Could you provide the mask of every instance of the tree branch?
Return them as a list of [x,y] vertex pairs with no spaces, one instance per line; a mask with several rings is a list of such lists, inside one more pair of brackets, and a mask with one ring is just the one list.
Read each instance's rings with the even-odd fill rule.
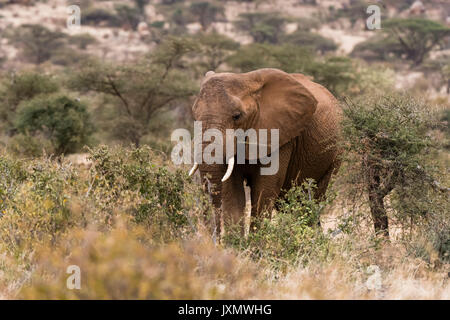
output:
[[117,88],[113,80],[112,80],[110,75],[107,75],[108,82],[106,83],[110,85],[112,89],[114,94],[121,100],[125,107],[127,113],[130,117],[132,115],[130,110],[128,102],[122,95]]

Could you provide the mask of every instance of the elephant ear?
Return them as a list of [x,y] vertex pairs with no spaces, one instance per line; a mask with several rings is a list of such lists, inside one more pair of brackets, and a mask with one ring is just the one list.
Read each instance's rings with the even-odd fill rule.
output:
[[[279,129],[279,145],[280,147],[301,133],[310,122],[315,111],[318,103],[314,96],[308,89],[292,76],[278,69],[262,69],[247,73],[253,81],[254,95],[259,108],[258,116],[256,122],[255,129],[267,129],[269,138],[270,136],[270,129]],[[270,146],[270,139],[268,139],[268,143]]]

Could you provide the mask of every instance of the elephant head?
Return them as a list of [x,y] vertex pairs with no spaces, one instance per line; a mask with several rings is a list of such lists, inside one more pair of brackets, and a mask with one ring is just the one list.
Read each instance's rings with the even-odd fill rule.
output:
[[[201,85],[201,89],[192,109],[195,120],[202,121],[203,130],[212,129],[219,130],[225,138],[226,129],[240,129],[247,130],[251,128],[256,130],[263,129],[279,129],[279,146],[281,146],[300,134],[306,127],[312,118],[317,106],[317,101],[309,90],[292,76],[280,70],[274,69],[262,69],[242,74],[208,72]],[[220,207],[220,199],[221,185],[233,174],[234,158],[224,159],[223,164],[195,164],[191,171],[192,175],[198,167],[203,177],[209,173],[211,183],[215,186],[213,200],[216,207]],[[224,158],[226,154],[226,144],[224,139],[222,146]]]

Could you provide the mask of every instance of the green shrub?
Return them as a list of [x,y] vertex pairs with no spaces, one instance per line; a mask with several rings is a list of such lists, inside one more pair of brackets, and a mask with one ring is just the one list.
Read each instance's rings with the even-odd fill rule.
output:
[[238,51],[229,57],[228,62],[231,66],[241,72],[247,72],[262,68],[278,68],[289,73],[303,73],[310,74],[309,69],[314,59],[311,50],[298,46],[290,44],[276,45],[278,46],[267,44],[249,44],[251,45],[241,46]]
[[277,45],[263,44],[251,44],[242,47],[228,58],[228,63],[233,67],[241,72],[247,72],[261,68],[277,68],[289,73],[301,73],[313,76],[313,81],[320,83],[335,94],[340,94],[345,93],[356,80],[356,72],[351,59],[344,57],[332,57],[320,59],[315,58],[311,49],[302,46],[290,44]]
[[203,33],[195,36],[194,39],[199,45],[199,49],[201,52],[201,56],[197,52],[193,53],[198,57],[198,64],[201,69],[201,75],[210,70],[216,71],[227,59],[227,58],[239,48],[239,43],[225,36],[215,32],[205,34]]
[[250,232],[247,239],[243,239],[239,236],[232,234],[227,236],[226,242],[231,245],[239,248],[242,250],[247,250],[253,259],[267,261],[272,267],[283,270],[289,266],[300,264],[307,264],[310,260],[324,258],[326,255],[328,244],[327,236],[323,234],[319,224],[319,216],[326,204],[330,202],[332,197],[327,200],[319,201],[314,198],[314,194],[316,186],[313,180],[309,180],[300,186],[295,186],[286,192],[285,196],[276,202],[277,211],[272,219],[264,218],[260,225]]
[[137,9],[138,9],[141,14],[145,14],[145,9],[146,5],[151,1],[147,0],[134,0],[135,5]]
[[83,228],[90,224],[103,231],[110,230],[119,216],[127,218],[131,224],[145,228],[147,241],[154,243],[164,243],[184,238],[203,229],[203,219],[211,214],[212,210],[209,199],[200,188],[189,179],[185,170],[176,170],[168,167],[163,157],[157,155],[148,148],[132,149],[101,147],[90,151],[92,164],[89,170],[75,167],[68,161],[61,157],[57,161],[47,158],[32,160],[16,160],[10,156],[0,157],[0,247],[18,258],[24,258],[28,261],[28,256],[37,246],[52,247],[68,228],[77,227]]
[[318,34],[311,32],[298,30],[290,34],[286,35],[282,38],[281,42],[286,42],[294,44],[300,46],[309,47],[316,51],[323,53],[330,51],[335,51],[337,48],[337,46],[333,40],[324,37]]
[[348,5],[344,5],[333,13],[330,17],[333,20],[341,18],[347,18],[350,22],[353,28],[358,21],[366,21],[368,16],[366,12],[367,8],[371,3],[365,0],[350,0]]
[[0,219],[0,237],[3,248],[19,258],[27,258],[26,255],[30,254],[36,246],[44,243],[50,246],[68,227],[82,222],[82,218],[71,215],[68,201],[74,196],[74,185],[77,178],[76,173],[68,163],[59,164],[48,159],[25,162],[1,159],[0,169],[4,178],[1,188],[3,210]]
[[418,101],[406,95],[385,93],[381,96],[362,96],[354,101],[347,100],[344,110],[343,132],[347,141],[347,147],[350,152],[349,160],[353,162],[353,170],[350,174],[352,184],[361,190],[365,190],[368,195],[370,208],[376,231],[388,235],[388,219],[385,205],[385,198],[389,195],[394,218],[404,226],[412,227],[430,212],[444,208],[434,208],[431,202],[433,192],[440,192],[439,184],[434,177],[436,167],[431,161],[434,153],[433,142],[429,133],[433,125],[434,121],[429,112],[429,107]]
[[323,85],[335,95],[341,95],[347,92],[351,86],[357,81],[357,73],[350,58],[337,56],[327,58],[314,64],[310,64],[308,68],[308,73],[313,75],[314,81]]
[[193,16],[195,20],[199,22],[202,27],[202,31],[206,31],[208,27],[220,17],[224,17],[224,8],[219,2],[211,1],[193,1],[189,7],[189,13]]
[[116,5],[115,8],[117,14],[117,18],[121,25],[123,26],[127,26],[135,31],[137,27],[142,18],[142,13],[139,8],[133,7],[131,7],[127,5]]
[[368,154],[372,157],[400,163],[405,167],[416,167],[421,164],[420,157],[423,151],[428,150],[431,142],[427,132],[431,125],[426,106],[409,96],[395,93],[389,95],[373,97],[362,97],[353,101],[347,101],[344,111],[345,116],[344,125],[344,132],[349,139],[350,144],[358,154]]
[[116,27],[128,27],[135,30],[140,21],[142,20],[143,14],[142,10],[139,7],[131,6],[124,4],[118,4],[114,6],[114,11],[93,7],[86,9],[82,16],[82,24],[91,25],[101,26]]
[[0,91],[0,119],[4,121],[4,128],[11,136],[14,132],[13,120],[16,115],[17,108],[20,103],[40,95],[53,93],[58,91],[59,87],[56,81],[50,76],[44,74],[33,72],[24,72],[17,74],[13,74],[7,77],[1,82]]
[[49,154],[55,153],[51,142],[44,137],[38,135],[34,136],[19,133],[10,138],[7,145],[7,151],[13,155],[19,157],[25,157],[29,158],[38,157],[42,156],[44,153]]
[[38,65],[50,59],[56,50],[64,46],[66,36],[64,33],[57,31],[52,31],[41,25],[37,24],[26,24],[15,30],[11,38],[11,41],[19,46],[22,50],[23,55],[26,60]]
[[76,68],[82,65],[87,62],[90,58],[88,54],[81,52],[77,50],[73,50],[72,48],[62,48],[56,51],[55,51],[51,59],[50,58],[51,63],[56,64],[54,65],[64,66],[72,68]]
[[355,95],[367,95],[371,94],[380,95],[391,90],[395,85],[395,72],[392,68],[377,66],[371,66],[359,65],[357,68],[358,72],[357,72],[355,81],[352,85],[350,94]]
[[26,102],[20,106],[15,123],[16,129],[23,133],[35,134],[40,133],[51,141],[57,154],[73,152],[88,142],[88,139],[93,130],[86,107],[83,103],[71,99],[65,96],[57,95],[55,96],[40,96]]
[[381,36],[376,36],[367,40],[357,44],[354,48],[351,54],[353,56],[362,58],[368,60],[388,60],[391,55],[395,57],[401,57],[404,51],[398,41],[394,39]]
[[90,45],[97,43],[97,39],[88,33],[84,33],[82,34],[74,35],[70,37],[70,43],[73,44],[79,48],[79,49],[84,50]]
[[116,27],[120,26],[119,20],[115,13],[104,9],[98,8],[88,8],[83,12],[82,17],[82,25],[99,25],[103,24],[107,26]]
[[31,99],[38,95],[53,93],[59,90],[59,87],[56,81],[50,76],[45,74],[34,72],[22,72],[24,73],[14,74],[4,80],[3,85],[4,87],[1,92],[2,102],[12,107],[18,106],[20,102]]
[[10,157],[2,155],[0,158],[0,210],[0,217],[4,215],[6,211],[5,211],[11,203],[8,200],[12,198],[16,193],[21,183],[25,181],[26,177],[26,173],[24,165],[21,161],[15,161]]
[[235,22],[235,26],[240,30],[249,34],[253,38],[254,42],[261,43],[267,43],[276,44],[280,39],[284,33],[284,27],[287,21],[287,19],[282,16],[278,13],[271,13],[253,12],[248,13],[243,13],[239,15],[239,19]]
[[197,188],[190,184],[185,171],[179,170],[170,170],[148,147],[128,149],[115,148],[111,149],[104,146],[90,151],[93,164],[91,171],[93,182],[91,188],[93,196],[100,207],[112,214],[111,207],[115,206],[126,208],[125,212],[131,213],[136,223],[141,224],[152,230],[155,240],[162,239],[172,239],[196,230],[198,218],[211,210],[206,197]]
[[295,19],[295,21],[297,25],[297,30],[306,31],[310,31],[313,29],[317,29],[320,27],[321,23],[321,22],[318,18],[312,17],[303,17]]

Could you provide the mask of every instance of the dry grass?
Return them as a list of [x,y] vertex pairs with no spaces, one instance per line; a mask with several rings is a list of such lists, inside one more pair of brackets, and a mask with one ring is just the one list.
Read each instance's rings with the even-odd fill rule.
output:
[[[144,170],[155,170],[155,166],[133,167],[133,163],[141,163],[139,156],[145,156],[145,151],[124,153],[120,149],[118,153],[102,151],[112,166],[102,166],[109,180],[112,174],[121,182],[111,190],[100,170],[96,159],[91,168],[76,168],[67,163],[46,159],[17,162],[13,159],[5,160],[2,168],[9,190],[8,198],[3,198],[4,215],[0,219],[0,298],[9,299],[450,299],[449,265],[440,260],[432,246],[418,236],[412,239],[418,245],[421,240],[427,253],[428,260],[413,255],[401,238],[388,243],[374,237],[366,222],[362,222],[351,232],[344,232],[328,237],[327,242],[311,248],[307,262],[299,265],[289,264],[284,268],[274,268],[273,261],[252,258],[249,250],[239,250],[214,243],[202,222],[191,219],[181,231],[164,219],[166,209],[163,204],[147,223],[136,223],[133,215],[141,204],[146,204],[149,200],[136,190],[126,188],[127,170],[132,170],[134,176]],[[342,223],[345,208],[352,208],[347,198],[345,202],[337,201],[328,209],[326,218],[333,220],[327,228],[333,230]],[[69,265],[78,265],[81,271],[81,290],[69,290],[65,284],[69,275],[66,271]],[[187,203],[185,198],[180,214],[192,218],[202,214],[202,205],[189,195]],[[35,175],[24,180],[19,179],[24,172]],[[177,175],[171,169],[165,174],[168,179]],[[127,167],[116,163],[121,158]],[[193,187],[186,181],[187,190]]]
[[[326,263],[309,265],[305,267],[291,268],[286,274],[278,274],[262,263],[251,261],[241,253],[214,245],[207,235],[198,234],[187,241],[158,246],[145,245],[145,230],[128,226],[121,220],[107,233],[89,229],[71,231],[61,242],[56,250],[44,246],[36,252],[33,274],[29,281],[30,273],[21,276],[24,280],[16,281],[15,291],[11,287],[5,298],[36,299],[450,299],[450,286],[444,266],[433,269],[420,260],[406,259],[396,245],[387,245],[381,250],[360,255],[345,250]],[[68,290],[66,286],[66,267],[74,264],[80,266],[82,278],[82,290]]]

